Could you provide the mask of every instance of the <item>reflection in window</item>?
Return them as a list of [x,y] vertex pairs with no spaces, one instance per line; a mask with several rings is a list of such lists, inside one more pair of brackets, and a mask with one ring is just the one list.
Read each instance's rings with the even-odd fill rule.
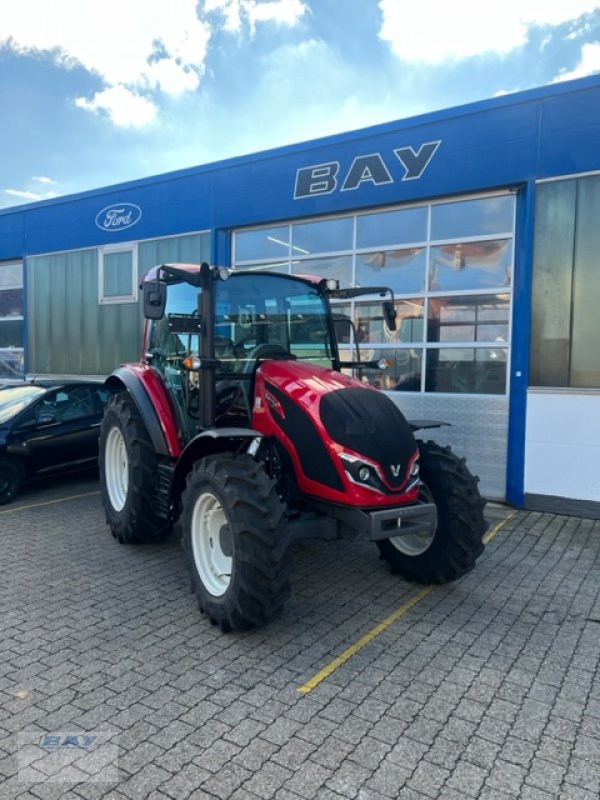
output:
[[412,248],[403,250],[379,251],[370,253],[356,254],[356,286],[381,285],[389,286],[396,294],[406,294],[425,291],[426,259],[426,248]]
[[428,321],[428,342],[462,342],[473,341],[506,343],[508,339],[509,317],[509,304],[510,298],[508,294],[500,295],[469,295],[431,298],[429,302]]
[[533,273],[532,331],[530,385],[537,386],[600,388],[600,349],[598,345],[598,298],[600,294],[600,271],[597,266],[600,249],[600,176],[591,176],[585,178],[560,181],[541,185],[537,188]]
[[[511,299],[515,195],[499,195],[363,213],[331,219],[321,219],[257,231],[235,233],[236,268],[268,269],[337,279],[341,287],[389,286],[396,296],[397,330],[391,332],[384,326],[380,299],[373,296],[333,305],[334,313],[345,313],[356,327],[363,358],[389,358],[392,366],[386,371],[360,369],[360,378],[382,388],[409,391],[443,391],[505,394]],[[280,238],[284,249],[267,257],[267,248],[250,250],[245,244],[258,235]],[[347,323],[337,325],[344,333],[343,354],[347,361],[353,358]],[[590,341],[589,329],[582,327],[581,342]],[[581,360],[578,374],[589,373],[588,365]],[[589,281],[589,271],[581,268],[578,273]],[[585,295],[585,284],[581,278],[581,296]],[[260,259],[246,266],[253,258]]]
[[506,373],[507,349],[499,346],[498,348],[437,348],[427,350],[426,365],[426,384],[425,388],[427,392],[450,393],[504,394],[506,389]]
[[354,324],[357,329],[363,332],[363,340],[370,343],[384,344],[417,343],[423,343],[423,325],[424,303],[423,299],[397,301],[395,305],[397,315],[395,331],[390,331],[385,324],[382,312],[381,301],[373,303],[356,302],[354,310]]
[[514,195],[503,195],[441,204],[432,206],[431,225],[431,239],[436,240],[462,237],[487,236],[497,234],[511,233],[514,225]]
[[429,285],[430,291],[450,291],[483,289],[509,286],[511,281],[512,249],[512,240],[500,240],[469,243],[457,243],[431,248]]
[[291,264],[292,270],[292,274],[299,275],[311,275],[318,276],[322,278],[334,278],[338,280],[341,286],[347,286],[350,284],[352,271],[352,256],[349,255],[345,256],[334,256],[327,258],[293,260]]
[[376,369],[363,369],[355,371],[355,376],[380,389],[411,392],[419,392],[421,388],[421,377],[423,358],[423,350],[418,348],[401,348],[388,349],[382,348],[368,349],[361,345],[361,358],[365,360],[370,359],[387,359],[390,364],[389,368],[384,371]]
[[270,261],[289,257],[289,244],[290,230],[289,226],[280,226],[271,228],[239,232],[235,236],[235,261],[265,260]]
[[353,246],[353,235],[354,221],[352,217],[348,217],[298,224],[294,225],[292,229],[292,257],[317,253],[333,252],[351,250]]
[[357,248],[363,248],[387,246],[413,242],[425,241],[427,237],[427,206],[417,208],[403,209],[359,216],[357,220]]

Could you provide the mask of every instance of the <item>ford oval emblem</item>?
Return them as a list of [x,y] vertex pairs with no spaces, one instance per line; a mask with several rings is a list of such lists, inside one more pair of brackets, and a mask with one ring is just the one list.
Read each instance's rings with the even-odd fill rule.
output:
[[142,212],[139,206],[131,203],[121,203],[119,204],[113,204],[104,208],[96,215],[95,222],[96,226],[104,231],[115,232],[127,229],[133,226],[139,222],[142,216]]

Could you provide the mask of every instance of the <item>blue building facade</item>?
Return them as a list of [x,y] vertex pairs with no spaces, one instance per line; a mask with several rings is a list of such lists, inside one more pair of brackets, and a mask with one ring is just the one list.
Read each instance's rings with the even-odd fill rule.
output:
[[600,360],[594,338],[600,331],[592,298],[600,296],[597,220],[600,212],[600,76],[595,76],[340,135],[0,212],[0,380],[26,375],[85,375],[102,377],[121,361],[138,357],[142,319],[137,288],[140,276],[155,263],[180,260],[249,269],[270,269],[337,277],[342,285],[386,284],[394,288],[400,325],[393,337],[384,330],[372,304],[356,302],[344,308],[362,330],[367,353],[390,358],[389,372],[364,376],[388,392],[409,417],[436,417],[452,423],[435,437],[465,452],[488,497],[533,507],[600,508],[600,482],[595,476],[600,454]]

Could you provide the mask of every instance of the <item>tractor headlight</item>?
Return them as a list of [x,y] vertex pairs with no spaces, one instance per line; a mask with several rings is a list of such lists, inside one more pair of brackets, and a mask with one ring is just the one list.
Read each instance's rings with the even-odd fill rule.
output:
[[364,466],[359,467],[358,472],[358,477],[361,482],[367,483],[371,475],[371,471],[368,466]]
[[346,474],[351,481],[364,487],[378,492],[383,493],[383,488],[379,468],[374,464],[368,463],[362,459],[350,453],[340,452],[339,456],[343,464]]

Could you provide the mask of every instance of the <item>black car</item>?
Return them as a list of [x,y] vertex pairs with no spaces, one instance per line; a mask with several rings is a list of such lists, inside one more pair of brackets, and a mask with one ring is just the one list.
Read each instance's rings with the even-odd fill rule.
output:
[[70,471],[84,470],[97,464],[99,429],[105,403],[109,396],[109,391],[102,384],[85,382],[49,385],[21,384],[0,388],[0,505],[8,503],[14,498],[25,481]]

